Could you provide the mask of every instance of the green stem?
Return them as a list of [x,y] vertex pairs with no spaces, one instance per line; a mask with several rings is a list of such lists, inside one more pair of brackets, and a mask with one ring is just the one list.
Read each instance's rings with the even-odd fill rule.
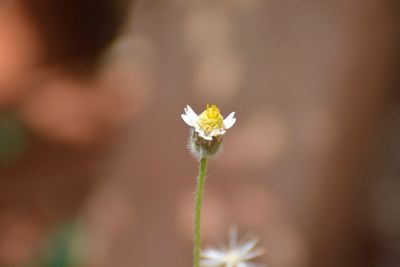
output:
[[207,157],[203,156],[200,161],[199,174],[197,181],[197,186],[195,196],[195,213],[194,236],[194,260],[193,267],[200,267],[201,247],[201,211],[202,207],[203,195],[205,182],[206,176],[205,178],[207,163]]

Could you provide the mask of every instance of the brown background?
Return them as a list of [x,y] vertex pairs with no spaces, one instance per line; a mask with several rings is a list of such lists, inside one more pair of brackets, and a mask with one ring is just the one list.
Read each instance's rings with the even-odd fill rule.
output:
[[382,0],[321,1],[235,0],[202,1],[192,0],[137,1],[132,7],[125,1],[72,1],[70,8],[52,6],[51,1],[3,1],[0,6],[0,161],[0,266],[25,266],[40,254],[48,236],[70,222],[79,221],[79,230],[72,232],[71,257],[77,258],[71,266],[190,266],[193,197],[197,164],[186,149],[188,129],[179,116],[187,103],[200,113],[207,103],[219,105],[224,116],[236,110],[237,123],[225,136],[223,153],[211,160],[207,178],[203,223],[204,244],[211,245],[226,239],[229,227],[237,223],[242,234],[251,233],[259,237],[266,253],[259,261],[273,267],[309,266],[369,266],[390,267],[400,265],[399,96],[398,90],[399,50],[398,5],[396,1]]

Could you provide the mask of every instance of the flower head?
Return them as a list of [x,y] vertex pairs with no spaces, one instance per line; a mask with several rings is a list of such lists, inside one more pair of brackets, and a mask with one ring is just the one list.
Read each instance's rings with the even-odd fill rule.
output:
[[259,266],[255,264],[248,261],[257,257],[263,254],[265,252],[261,249],[256,247],[258,243],[258,239],[254,238],[249,240],[245,242],[238,242],[237,237],[237,228],[231,228],[229,242],[228,246],[220,249],[207,249],[202,251],[202,257],[201,266],[204,267],[252,267]]
[[224,119],[216,105],[207,105],[205,110],[199,115],[194,112],[188,104],[181,116],[185,123],[192,127],[192,135],[189,141],[189,148],[195,156],[199,158],[216,154],[219,150],[222,143],[222,138],[226,131],[234,125],[236,121],[236,118],[234,118],[235,112],[231,113]]
[[236,120],[234,117],[235,112],[230,113],[226,119],[223,118],[217,106],[213,105],[207,105],[206,109],[199,115],[194,112],[188,104],[187,107],[184,109],[185,113],[181,115],[181,116],[185,123],[192,127],[199,136],[205,140],[211,141],[215,137],[221,136],[225,134],[226,130],[230,128],[235,124]]

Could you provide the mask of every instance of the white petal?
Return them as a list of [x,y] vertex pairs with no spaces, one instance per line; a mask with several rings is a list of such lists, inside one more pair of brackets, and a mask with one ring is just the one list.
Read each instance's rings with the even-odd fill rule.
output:
[[264,255],[264,250],[260,249],[256,249],[256,250],[249,251],[249,252],[244,255],[243,254],[242,260],[245,261],[255,258],[262,255],[263,253]]
[[213,130],[210,134],[210,136],[219,136],[225,134],[226,131],[224,130],[215,129],[217,130]]
[[189,119],[194,123],[198,123],[199,119],[199,118],[196,114],[192,113],[186,113],[186,117],[187,115]]
[[194,127],[195,131],[200,134],[202,132],[204,132],[200,126],[199,126],[197,122],[193,127]]
[[249,241],[242,245],[238,248],[239,254],[240,252],[242,256],[244,256],[249,252],[257,245],[258,241],[258,239],[253,239]]
[[190,118],[193,123],[198,124],[199,120],[199,117],[198,116],[194,114],[195,115],[191,114],[193,115],[190,115]]
[[183,119],[185,123],[192,127],[195,127],[195,125],[193,121],[185,114],[181,114],[181,118]]
[[203,251],[202,250],[201,255],[202,257],[210,259],[218,260],[220,261],[224,259],[225,255],[226,254],[222,252],[217,250],[212,249],[208,249]]
[[224,119],[232,119],[234,117],[235,113],[236,112],[232,112]]
[[229,248],[231,249],[235,249],[237,246],[237,240],[238,230],[236,226],[234,225],[235,226],[231,226],[229,230]]
[[198,123],[198,119],[199,119],[197,114],[187,105],[184,109],[185,114],[183,114],[181,115],[182,119],[190,126],[195,128]]
[[[236,118],[232,118],[234,117],[230,115],[231,117],[228,116],[224,121],[224,128],[227,129],[231,128],[235,123],[236,122]],[[231,114],[233,114],[232,112]]]
[[186,114],[189,116],[189,117],[198,119],[198,116],[192,109],[188,104],[185,109]]
[[243,262],[238,262],[237,265],[237,267],[248,267],[249,265],[247,263]]
[[198,132],[200,137],[206,140],[207,140],[211,141],[212,140],[212,136],[205,135],[204,131],[199,131],[201,132]]

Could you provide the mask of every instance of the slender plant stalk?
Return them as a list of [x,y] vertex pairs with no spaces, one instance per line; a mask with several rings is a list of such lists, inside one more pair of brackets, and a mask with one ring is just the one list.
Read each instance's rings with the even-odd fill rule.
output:
[[201,211],[202,207],[203,195],[205,182],[206,176],[205,178],[207,163],[207,157],[205,156],[200,159],[199,175],[197,181],[197,186],[195,196],[195,213],[194,236],[194,258],[193,267],[200,267],[201,245]]

